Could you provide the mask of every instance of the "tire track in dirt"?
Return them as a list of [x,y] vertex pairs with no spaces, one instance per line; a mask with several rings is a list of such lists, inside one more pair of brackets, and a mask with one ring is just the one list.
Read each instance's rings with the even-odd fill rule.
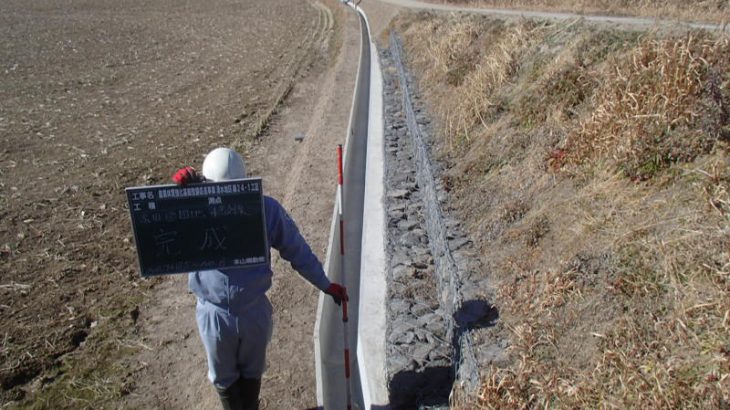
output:
[[[273,104],[257,119],[256,124],[252,129],[233,142],[232,147],[242,152],[250,141],[261,137],[269,125],[271,120],[292,91],[303,71],[307,70],[312,64],[310,50],[315,49],[314,45],[318,43],[320,50],[326,50],[333,19],[331,11],[319,2],[308,3],[318,11],[318,18],[311,23],[311,28],[298,47],[299,52],[294,55],[284,66],[286,70],[283,78],[287,79],[282,85]],[[238,118],[239,122],[243,118],[243,114]]]
[[[300,148],[291,169],[290,178],[288,178],[282,201],[285,206],[290,205],[303,173],[303,169],[311,151],[312,147],[317,138],[307,138],[323,133],[325,110],[331,108],[333,92],[336,86],[335,81],[335,71],[329,71],[324,80],[324,87],[320,90],[317,102],[312,113],[312,121],[309,125],[300,144]],[[332,13],[324,6],[318,2],[313,4],[319,11],[320,21],[319,30],[317,30],[319,39],[315,39],[314,42],[319,42],[321,51],[326,50],[327,44],[330,38],[329,31],[332,27]]]

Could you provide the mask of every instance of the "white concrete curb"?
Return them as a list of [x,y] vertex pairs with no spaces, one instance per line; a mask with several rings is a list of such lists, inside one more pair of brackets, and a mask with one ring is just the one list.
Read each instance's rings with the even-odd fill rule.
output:
[[[384,138],[383,105],[383,83],[381,69],[376,45],[371,40],[370,91],[368,137],[365,188],[365,199],[363,217],[366,222],[363,227],[360,287],[360,305],[357,353],[365,409],[369,409],[374,405],[380,408],[388,403],[385,342],[386,338],[386,251],[385,247],[386,221],[384,203]],[[360,11],[364,17],[370,31],[368,20],[364,12]]]
[[[325,298],[327,297],[324,293],[320,292],[319,297],[314,332],[315,357],[316,391],[317,404],[321,409],[325,400],[325,396],[323,378],[326,366],[323,361],[322,352],[323,347],[331,347],[322,339],[331,339],[334,337],[329,329],[329,323],[323,326],[323,316],[326,309]],[[324,270],[328,274],[331,281],[341,281],[341,278],[333,277],[334,272],[333,267],[338,266],[339,255],[337,251],[337,246],[336,242],[339,235],[338,212],[338,204],[335,198],[334,204],[329,237],[327,251],[324,263]],[[356,103],[359,97],[357,92],[362,70],[359,68],[356,75],[355,86],[356,91],[353,95],[343,151],[343,168],[347,162],[350,138],[353,133],[353,123]],[[358,68],[362,64],[360,55],[358,63]],[[361,48],[363,39],[360,38]],[[344,360],[339,361],[344,365]],[[332,351],[330,348],[324,351]]]
[[[328,410],[346,408],[346,388],[344,368],[344,336],[341,318],[341,309],[321,293],[318,305],[314,336],[317,385],[317,405]],[[369,137],[365,131],[369,131],[369,123],[364,122],[365,117],[369,117],[370,102],[366,95],[371,91],[368,87],[370,70],[370,65],[363,61],[363,55],[371,53],[372,45],[368,42],[369,30],[361,36],[359,62],[354,94],[345,145],[345,195],[360,204],[346,206],[345,214],[357,219],[358,224],[363,215],[357,209],[359,205],[365,206],[364,201],[356,193],[358,184],[365,185],[366,172]],[[350,292],[350,305],[349,342],[351,347],[356,347],[358,329],[354,328],[354,324],[359,324],[359,295],[360,278],[355,275],[355,271],[360,270],[363,258],[361,245],[364,233],[355,233],[347,227],[357,225],[345,219],[346,249],[355,246],[360,257],[345,260],[347,266],[344,274],[340,270],[340,255],[338,251],[339,236],[338,209],[335,205],[330,233],[329,245],[325,262],[325,269],[330,280],[345,284]],[[353,409],[363,409],[362,386],[360,379],[358,355],[354,354],[350,359],[352,367],[351,383]],[[351,7],[365,20],[365,14],[351,3],[346,3]],[[347,182],[353,178],[357,181],[350,187]],[[353,149],[357,149],[365,151],[349,152]],[[378,96],[382,96],[382,90],[378,90]],[[353,188],[352,196],[348,188]]]

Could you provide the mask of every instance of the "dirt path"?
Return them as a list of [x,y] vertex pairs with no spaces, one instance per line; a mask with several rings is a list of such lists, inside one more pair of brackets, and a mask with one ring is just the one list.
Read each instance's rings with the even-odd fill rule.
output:
[[[305,78],[295,86],[285,103],[273,120],[261,143],[249,150],[249,174],[262,176],[268,194],[281,200],[288,209],[315,252],[324,259],[334,195],[336,172],[333,161],[336,145],[344,140],[353,88],[359,40],[358,22],[352,13],[335,10],[341,18],[338,31],[327,31],[332,35],[342,35],[341,47],[333,64],[328,58],[327,41],[323,46]],[[217,396],[205,377],[206,364],[194,321],[194,297],[187,292],[185,278],[177,277],[167,281],[156,291],[158,302],[147,309],[148,313],[143,319],[141,339],[147,347],[135,360],[146,366],[137,376],[136,388],[130,395],[126,406],[139,407],[214,409],[218,407]],[[274,283],[269,295],[275,310],[275,329],[268,353],[269,367],[264,377],[262,392],[263,409],[292,409],[316,406],[313,348],[312,338],[318,292],[275,255],[274,260]],[[334,22],[332,13],[321,5],[316,5],[330,28]],[[306,136],[298,143],[293,136],[302,133]]]
[[730,30],[729,28],[723,25],[686,22],[679,22],[672,20],[664,20],[645,18],[579,14],[571,13],[546,12],[512,9],[503,9],[480,7],[468,7],[460,5],[442,4],[437,4],[412,0],[376,0],[383,3],[414,10],[426,10],[452,12],[461,12],[491,15],[506,18],[529,18],[553,20],[567,20],[584,19],[591,22],[622,25],[635,27],[669,26],[684,25],[691,28],[714,30]]

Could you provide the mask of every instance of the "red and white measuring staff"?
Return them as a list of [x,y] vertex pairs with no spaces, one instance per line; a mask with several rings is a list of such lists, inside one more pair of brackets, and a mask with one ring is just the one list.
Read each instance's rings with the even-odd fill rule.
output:
[[[344,238],[343,194],[342,190],[343,184],[343,155],[342,144],[337,146],[338,164],[338,177],[337,200],[339,221],[340,259],[341,285],[346,289],[346,281],[344,257],[345,253]],[[344,340],[344,349],[345,371],[347,399],[347,410],[351,410],[352,407],[350,375],[351,376],[349,343],[348,330],[348,321],[347,300],[342,300],[342,316]]]

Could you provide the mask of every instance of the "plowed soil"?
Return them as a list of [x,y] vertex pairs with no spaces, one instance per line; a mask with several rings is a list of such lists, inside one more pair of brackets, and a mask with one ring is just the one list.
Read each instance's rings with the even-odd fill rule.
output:
[[[285,203],[318,254],[323,257],[334,191],[334,167],[329,167],[328,149],[343,139],[353,77],[355,60],[338,55],[340,24],[351,17],[331,3],[244,0],[180,1],[163,0],[25,1],[13,0],[0,3],[0,326],[0,403],[59,408],[109,407],[204,408],[215,406],[215,395],[205,379],[205,363],[193,321],[194,298],[186,292],[183,276],[142,280],[139,276],[123,187],[167,183],[174,170],[184,164],[199,166],[205,153],[215,146],[234,146],[249,159],[250,174],[264,176],[265,190]],[[311,336],[317,292],[278,263],[272,296],[278,316],[263,393],[269,409],[314,406]],[[293,137],[301,132],[306,136],[300,144]]]

